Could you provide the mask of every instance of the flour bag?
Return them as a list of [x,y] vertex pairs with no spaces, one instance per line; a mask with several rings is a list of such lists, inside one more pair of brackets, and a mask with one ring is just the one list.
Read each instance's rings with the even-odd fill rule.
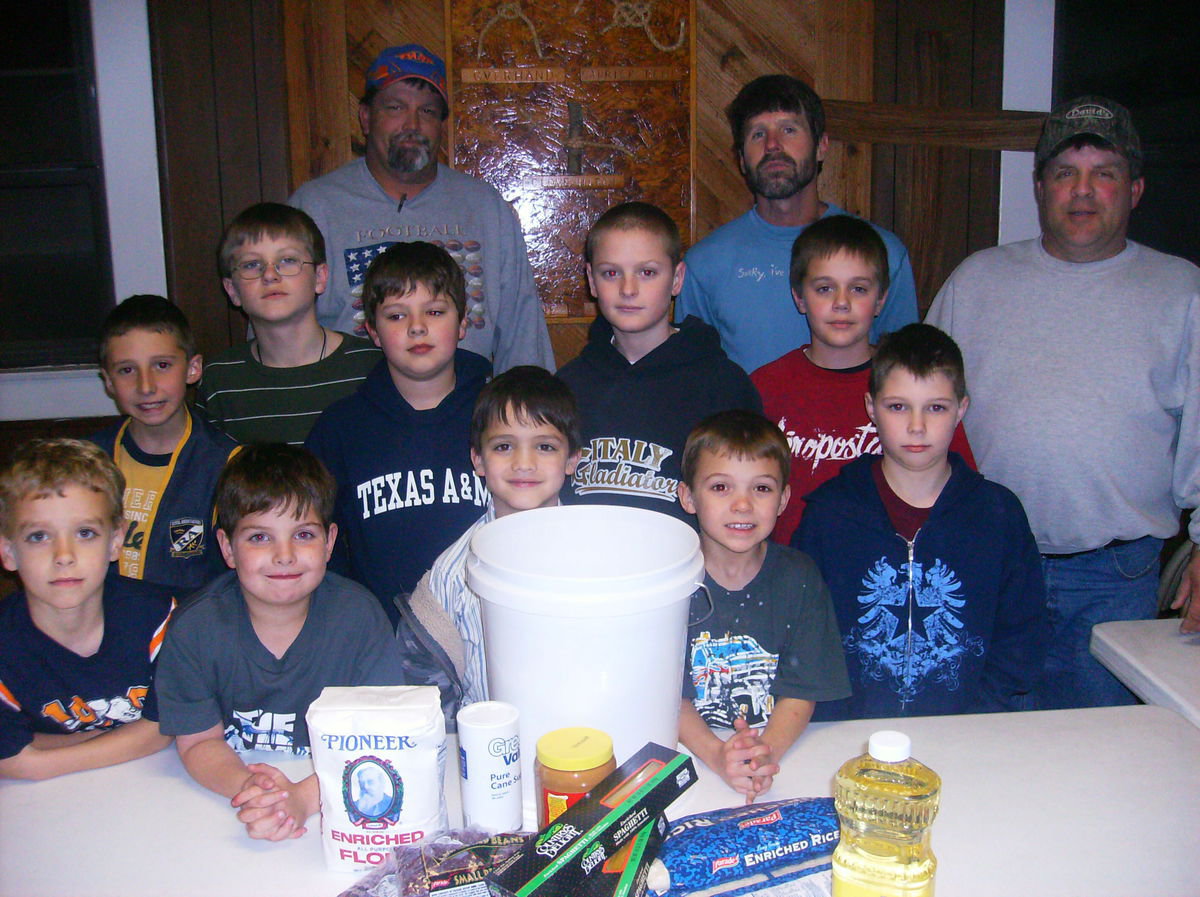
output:
[[312,757],[320,788],[322,837],[327,867],[337,871],[361,871],[383,863],[395,847],[412,844],[448,827],[443,787],[446,747],[445,725],[438,688],[431,686],[327,687],[310,706],[307,715]]

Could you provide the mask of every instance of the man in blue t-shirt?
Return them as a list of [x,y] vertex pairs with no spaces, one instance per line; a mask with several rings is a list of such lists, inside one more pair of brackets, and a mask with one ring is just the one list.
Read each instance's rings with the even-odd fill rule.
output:
[[[846,213],[844,209],[818,198],[817,175],[829,147],[821,99],[805,83],[788,75],[766,75],[745,85],[726,111],[731,126],[735,156],[754,198],[754,207],[697,243],[686,255],[687,275],[676,304],[676,322],[694,314],[717,329],[726,353],[749,373],[810,341],[806,319],[796,311],[789,288],[789,265],[792,243],[807,226],[822,217]],[[915,286],[907,249],[893,233],[876,227],[887,248],[891,288],[886,302],[871,331],[871,341],[918,318]]]

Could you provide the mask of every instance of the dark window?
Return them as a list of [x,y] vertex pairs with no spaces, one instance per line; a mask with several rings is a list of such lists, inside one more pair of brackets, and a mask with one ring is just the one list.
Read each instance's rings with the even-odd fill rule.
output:
[[0,30],[0,176],[0,368],[95,362],[97,329],[114,302],[95,96],[95,79],[87,3],[83,0],[45,0],[6,11],[4,28]]

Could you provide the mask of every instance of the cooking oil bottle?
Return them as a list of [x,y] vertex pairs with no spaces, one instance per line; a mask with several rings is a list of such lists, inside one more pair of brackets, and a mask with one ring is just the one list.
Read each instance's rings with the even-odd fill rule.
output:
[[938,774],[910,756],[911,744],[909,737],[896,731],[879,731],[870,736],[867,753],[845,762],[835,776],[834,799],[840,822],[840,840],[832,856],[833,897],[932,897],[936,860],[930,848],[930,827],[938,809],[941,784]]

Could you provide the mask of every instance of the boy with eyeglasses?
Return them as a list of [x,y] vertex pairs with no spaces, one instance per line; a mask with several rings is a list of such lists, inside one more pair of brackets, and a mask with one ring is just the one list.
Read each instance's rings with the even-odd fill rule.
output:
[[196,409],[213,424],[243,444],[277,442],[301,445],[318,416],[331,402],[353,393],[382,355],[368,340],[333,331],[317,323],[316,296],[325,290],[328,274],[323,236],[307,213],[283,204],[264,202],[248,207],[229,224],[221,240],[218,260],[224,288],[231,302],[245,313],[253,329],[253,339],[220,353],[206,365],[197,393]]

